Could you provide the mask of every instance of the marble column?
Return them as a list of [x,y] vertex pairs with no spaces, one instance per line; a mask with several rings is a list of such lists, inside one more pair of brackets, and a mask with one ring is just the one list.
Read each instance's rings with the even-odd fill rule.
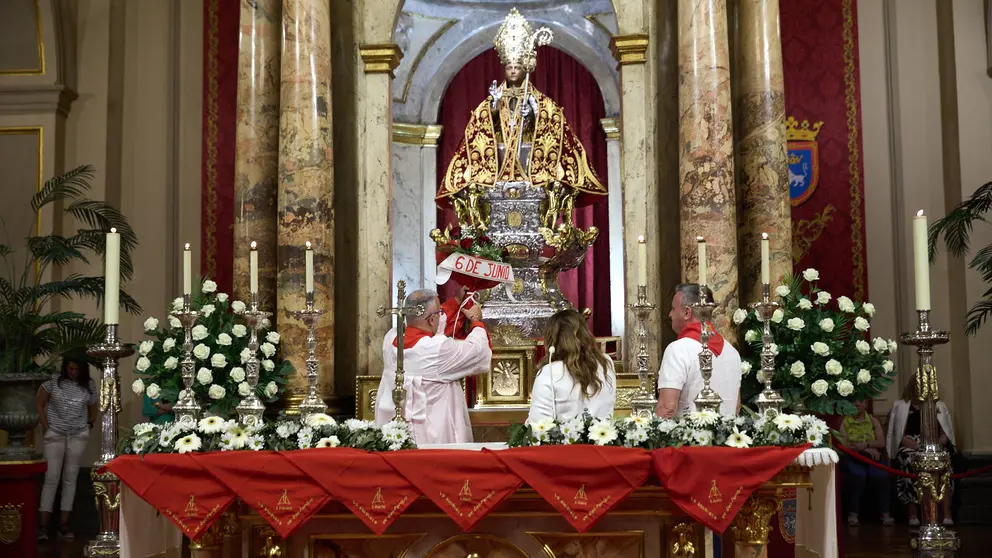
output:
[[234,262],[234,297],[243,301],[249,300],[249,258],[250,242],[257,241],[259,270],[258,285],[262,309],[271,312],[276,308],[277,216],[279,141],[280,51],[282,0],[241,0],[241,28],[239,50],[235,173]]
[[705,238],[708,245],[708,284],[713,291],[717,308],[714,319],[717,330],[732,341],[736,341],[736,331],[729,318],[738,306],[738,277],[737,232],[729,50],[726,0],[680,0],[678,5],[679,115],[680,158],[679,163],[681,260],[683,281],[695,282],[698,276],[697,237]]
[[[620,139],[619,117],[601,119],[601,125],[606,135],[608,165],[607,170],[609,226],[610,273],[612,277],[622,277],[624,272],[624,243],[622,173],[622,149]],[[623,282],[618,281],[610,283],[611,311],[611,332],[613,336],[624,337],[626,310],[624,306],[625,295]]]
[[436,272],[434,243],[429,236],[429,231],[436,227],[436,206],[434,200],[436,190],[437,140],[440,135],[441,125],[410,124],[394,122],[392,138],[392,179],[393,183],[392,200],[392,299],[396,294],[396,280],[405,279],[408,292],[423,288],[435,288],[434,279]]
[[278,293],[277,322],[284,353],[298,371],[289,384],[286,400],[288,410],[293,410],[305,396],[307,384],[305,373],[307,327],[291,313],[304,307],[305,241],[313,242],[315,275],[315,306],[322,311],[317,330],[321,393],[329,406],[329,414],[338,411],[335,393],[333,361],[333,301],[334,269],[332,132],[330,111],[331,101],[330,4],[321,0],[284,0],[282,10],[282,38],[279,157],[278,218]]
[[741,128],[739,132],[741,214],[738,220],[740,224],[740,293],[746,304],[760,299],[760,240],[762,232],[768,232],[770,239],[770,275],[773,288],[782,278],[792,273],[791,242],[791,209],[787,173],[786,122],[782,52],[779,22],[779,0],[741,0],[738,9],[739,53],[739,120]]

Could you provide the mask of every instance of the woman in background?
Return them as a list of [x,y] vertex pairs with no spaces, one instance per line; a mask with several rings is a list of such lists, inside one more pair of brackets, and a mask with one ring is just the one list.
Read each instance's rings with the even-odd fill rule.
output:
[[529,423],[544,419],[555,419],[563,421],[579,416],[586,410],[595,418],[608,418],[613,416],[616,394],[616,380],[613,362],[600,351],[581,314],[574,310],[563,310],[553,315],[547,323],[543,336],[547,354],[534,382],[528,419]]
[[[888,474],[883,470],[872,466],[845,455],[841,459],[842,479],[844,503],[848,511],[848,526],[859,526],[859,511],[866,484],[871,485],[874,503],[874,510],[880,514],[882,524],[886,526],[893,525],[894,521],[889,512],[890,506],[890,490]],[[880,421],[867,413],[867,406],[864,400],[855,401],[856,415],[845,417],[840,428],[840,433],[845,445],[863,456],[880,463],[887,463],[884,453],[885,445],[885,437]]]
[[96,420],[98,396],[96,385],[90,377],[88,364],[83,360],[67,356],[63,358],[60,372],[44,383],[38,391],[37,406],[44,434],[43,443],[43,453],[48,465],[40,500],[41,522],[38,536],[39,540],[47,540],[49,524],[60,477],[62,482],[61,509],[59,536],[70,540],[74,535],[68,530],[68,522],[73,505],[80,461],[87,445],[89,432]]

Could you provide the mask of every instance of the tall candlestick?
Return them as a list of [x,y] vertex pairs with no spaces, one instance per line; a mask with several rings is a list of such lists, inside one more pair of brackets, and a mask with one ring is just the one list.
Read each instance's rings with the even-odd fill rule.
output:
[[250,260],[250,293],[258,293],[258,262],[257,243],[253,240],[251,243],[251,248],[249,256]]
[[913,222],[913,238],[916,298],[916,304],[917,310],[931,310],[930,295],[930,283],[928,249],[928,222],[923,210],[919,210]]
[[698,255],[698,269],[699,273],[698,280],[698,285],[707,285],[707,274],[706,251],[706,243],[703,237],[697,237]]
[[647,285],[647,262],[646,239],[642,234],[638,238],[638,285]]
[[763,285],[770,284],[770,273],[769,250],[769,238],[767,233],[762,233],[760,248],[761,252],[761,281]]
[[314,252],[310,241],[306,241],[305,264],[306,273],[305,284],[305,293],[312,293],[314,290]]
[[189,243],[186,243],[184,248],[183,257],[183,294],[187,295],[191,294],[191,247]]
[[104,324],[118,324],[120,277],[120,235],[114,227],[106,236],[105,263],[105,290],[104,295],[105,307]]

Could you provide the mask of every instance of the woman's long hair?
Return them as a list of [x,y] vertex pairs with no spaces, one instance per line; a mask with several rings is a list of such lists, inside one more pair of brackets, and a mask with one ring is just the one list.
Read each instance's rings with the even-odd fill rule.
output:
[[79,372],[75,381],[79,385],[91,393],[89,364],[86,360],[76,357],[71,357],[67,356],[62,359],[60,374],[57,380],[58,385],[61,386],[63,380],[68,380],[72,381],[69,375],[69,365],[74,362],[79,368]]
[[605,375],[610,366],[610,361],[599,349],[595,340],[588,328],[585,320],[577,310],[562,310],[553,315],[548,321],[543,334],[544,342],[548,352],[543,360],[541,365],[555,361],[563,361],[569,373],[580,386],[583,394],[590,396],[599,393],[603,386],[603,381],[598,374],[598,370],[601,366]]

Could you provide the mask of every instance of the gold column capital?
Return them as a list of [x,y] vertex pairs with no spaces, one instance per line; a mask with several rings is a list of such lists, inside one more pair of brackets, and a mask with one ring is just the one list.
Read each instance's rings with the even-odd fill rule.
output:
[[392,73],[399,64],[403,56],[402,52],[398,45],[394,44],[365,44],[360,46],[360,54],[365,65],[365,73],[388,73],[392,77]]
[[435,124],[412,124],[397,122],[393,122],[393,129],[392,138],[394,142],[403,144],[427,146],[436,146],[442,130],[442,126]]
[[612,117],[600,119],[600,124],[606,135],[607,139],[620,139],[620,121],[619,117]]
[[649,39],[647,34],[631,34],[611,37],[610,47],[614,57],[618,62],[620,66],[631,64],[642,64],[646,62],[646,52],[648,47]]
[[735,539],[735,544],[748,546],[768,544],[768,536],[771,530],[771,520],[773,515],[778,512],[781,502],[775,494],[754,492],[744,504],[731,524],[731,528]]

